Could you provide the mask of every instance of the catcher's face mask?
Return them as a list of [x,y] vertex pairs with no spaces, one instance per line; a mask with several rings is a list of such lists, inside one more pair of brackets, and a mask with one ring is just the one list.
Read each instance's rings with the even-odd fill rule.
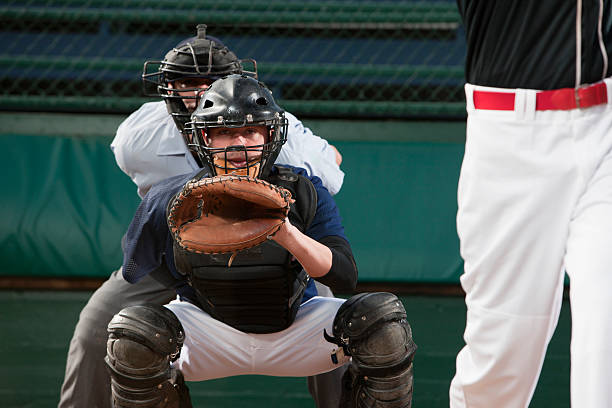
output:
[[[286,139],[288,123],[283,110],[276,104],[269,89],[256,79],[242,75],[230,75],[216,81],[204,92],[197,107],[186,126],[192,136],[188,146],[197,153],[201,161],[209,165],[217,175],[231,173],[247,175],[252,177],[265,178],[272,167]],[[250,138],[246,131],[254,131],[264,136]],[[219,140],[225,140],[222,144]]]
[[213,158],[214,169],[217,175],[226,174],[246,175],[252,177],[258,177],[260,171],[262,160],[269,138],[270,130],[265,126],[251,126],[236,128],[209,128],[204,137],[209,152]]

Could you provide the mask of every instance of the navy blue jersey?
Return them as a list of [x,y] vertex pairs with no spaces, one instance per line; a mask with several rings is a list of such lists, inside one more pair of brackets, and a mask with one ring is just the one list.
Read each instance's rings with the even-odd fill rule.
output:
[[[192,173],[170,178],[153,185],[140,204],[125,236],[124,244],[123,275],[126,281],[134,283],[154,270],[164,263],[177,281],[175,285],[178,294],[187,298],[195,298],[185,279],[175,268],[173,253],[173,240],[167,225],[166,208],[171,199],[180,191],[186,183],[197,175],[202,170],[198,170]],[[315,176],[308,176],[305,169],[286,166],[296,173],[306,176],[313,184],[317,193],[317,209],[314,219],[304,234],[318,241],[326,237],[338,237],[347,241],[336,204],[334,200],[319,178]],[[303,301],[317,295],[314,283],[311,279],[305,291]]]

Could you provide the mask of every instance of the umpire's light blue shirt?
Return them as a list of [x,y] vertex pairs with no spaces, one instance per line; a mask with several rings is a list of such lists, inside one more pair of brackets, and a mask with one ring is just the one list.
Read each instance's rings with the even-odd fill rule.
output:
[[[121,123],[111,144],[118,166],[131,178],[138,187],[138,196],[143,197],[152,185],[170,177],[191,173],[199,168],[186,146],[183,138],[166,108],[165,102],[159,101],[144,104]],[[344,175],[335,161],[336,153],[326,140],[315,135],[294,116],[287,112],[288,126],[287,140],[275,163],[289,165],[306,169],[308,175],[317,175],[331,194],[336,194],[342,186]]]

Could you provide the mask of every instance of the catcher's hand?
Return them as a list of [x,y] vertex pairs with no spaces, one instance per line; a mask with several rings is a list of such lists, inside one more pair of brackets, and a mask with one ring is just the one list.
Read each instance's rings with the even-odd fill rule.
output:
[[264,181],[246,176],[222,175],[188,182],[183,189],[170,203],[168,214],[168,226],[178,245],[187,251],[206,254],[235,252],[255,246],[263,242],[279,230],[287,217],[292,199],[289,191]]

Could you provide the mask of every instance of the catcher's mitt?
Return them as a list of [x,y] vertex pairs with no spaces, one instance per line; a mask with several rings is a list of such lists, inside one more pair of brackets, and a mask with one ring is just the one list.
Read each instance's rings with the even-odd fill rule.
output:
[[178,245],[187,251],[206,254],[235,252],[258,245],[278,231],[287,217],[292,199],[289,191],[264,181],[246,176],[222,175],[188,182],[180,193],[171,201],[168,212],[168,226]]

